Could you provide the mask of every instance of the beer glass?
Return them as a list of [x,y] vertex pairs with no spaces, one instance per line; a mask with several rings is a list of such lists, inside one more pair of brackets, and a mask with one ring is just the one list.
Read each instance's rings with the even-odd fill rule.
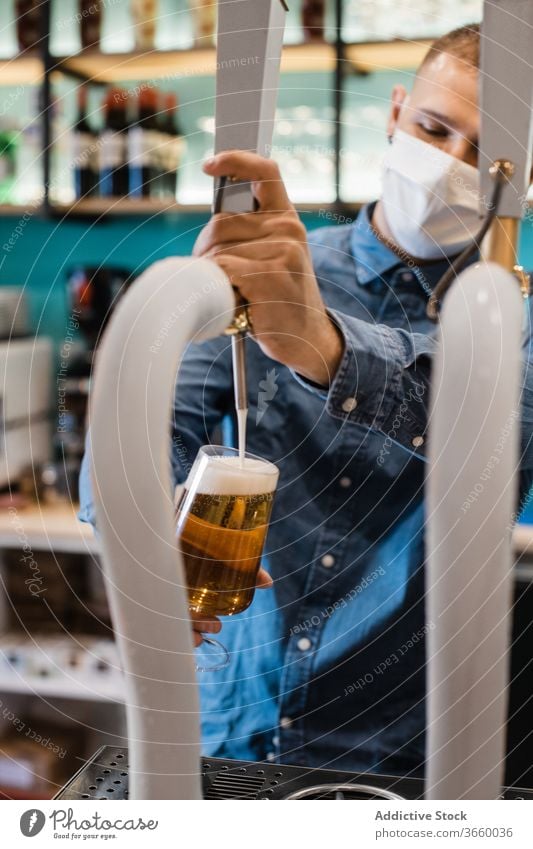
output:
[[[177,507],[177,537],[184,563],[190,611],[205,616],[230,616],[245,610],[252,602],[279,473],[278,468],[272,463],[247,452],[241,457],[237,449],[220,446],[210,445],[201,447],[187,479]],[[229,658],[227,650],[215,639],[204,637],[201,649],[202,658],[197,667],[199,671],[219,669],[227,665]]]

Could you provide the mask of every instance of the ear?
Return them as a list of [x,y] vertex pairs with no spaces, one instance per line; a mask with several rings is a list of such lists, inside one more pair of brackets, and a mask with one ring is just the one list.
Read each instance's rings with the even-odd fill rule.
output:
[[407,91],[404,85],[398,84],[393,87],[391,98],[391,107],[387,124],[387,134],[389,138],[391,138],[397,125],[402,106],[407,96]]

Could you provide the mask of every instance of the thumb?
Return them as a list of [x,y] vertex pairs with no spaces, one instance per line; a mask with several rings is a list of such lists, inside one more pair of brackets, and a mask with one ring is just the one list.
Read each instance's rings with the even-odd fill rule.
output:
[[273,161],[246,151],[229,151],[220,153],[205,162],[203,166],[204,172],[214,177],[231,177],[237,180],[251,183],[253,193],[259,203],[260,211],[286,211],[293,208],[288,196],[277,164]]
[[256,587],[259,589],[264,589],[272,587],[274,582],[272,578],[268,572],[260,566],[256,582]]

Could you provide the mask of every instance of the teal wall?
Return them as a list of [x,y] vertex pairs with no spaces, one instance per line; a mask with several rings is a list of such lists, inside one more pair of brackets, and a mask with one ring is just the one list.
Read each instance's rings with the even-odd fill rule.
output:
[[[65,336],[68,314],[65,290],[65,277],[68,270],[76,263],[96,265],[103,263],[119,266],[138,273],[155,260],[172,255],[187,255],[191,253],[196,236],[207,219],[205,214],[159,215],[151,219],[140,220],[135,218],[99,222],[67,220],[60,222],[42,220],[36,214],[25,223],[22,218],[0,217],[0,285],[25,286],[31,309],[32,327],[41,334],[51,335],[58,344]],[[533,223],[524,223],[521,244],[521,259],[526,268],[533,269]],[[323,225],[325,220],[316,213],[302,213],[303,220],[309,229]],[[17,227],[20,234],[11,248],[8,241],[17,235]]]
[[[207,214],[161,215],[148,219],[133,218],[96,223],[91,221],[48,221],[40,219],[36,213],[32,218],[0,217],[0,285],[25,286],[31,312],[32,328],[39,333],[52,336],[59,345],[65,336],[68,318],[68,308],[65,289],[66,274],[73,265],[79,264],[120,266],[137,273],[158,259],[173,255],[190,255],[197,235],[207,219]],[[315,227],[323,223],[317,214],[305,214],[304,219],[308,226]]]

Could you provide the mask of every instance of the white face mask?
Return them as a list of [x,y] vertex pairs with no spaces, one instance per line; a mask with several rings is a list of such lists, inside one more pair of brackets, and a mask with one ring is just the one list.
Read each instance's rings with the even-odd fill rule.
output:
[[429,260],[457,254],[475,237],[480,228],[480,183],[478,169],[401,130],[396,130],[383,162],[383,188],[381,201],[386,221],[395,243],[411,256]]

